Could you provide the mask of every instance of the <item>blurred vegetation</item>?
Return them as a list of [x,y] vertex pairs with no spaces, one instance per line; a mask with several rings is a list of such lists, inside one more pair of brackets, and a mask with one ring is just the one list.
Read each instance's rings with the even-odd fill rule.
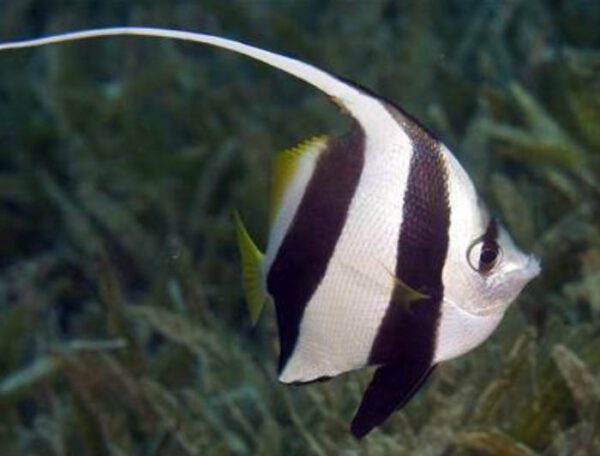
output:
[[410,404],[362,442],[352,438],[347,427],[370,373],[349,374],[326,383],[297,388],[276,383],[276,332],[272,308],[253,330],[243,302],[231,211],[236,206],[261,241],[266,235],[268,178],[271,154],[313,135],[343,129],[347,122],[319,93],[288,77],[228,52],[152,39],[108,39],[0,54],[0,455],[60,455],[67,454],[110,455],[249,454],[600,455],[600,3],[592,0],[429,1],[297,2],[208,0],[195,2],[13,0],[0,3],[0,40],[96,26],[135,24],[172,26],[228,36],[299,57],[362,83],[400,103],[440,135],[469,171],[481,192],[522,246],[542,257],[543,275],[522,294],[490,341],[469,355],[444,364]]

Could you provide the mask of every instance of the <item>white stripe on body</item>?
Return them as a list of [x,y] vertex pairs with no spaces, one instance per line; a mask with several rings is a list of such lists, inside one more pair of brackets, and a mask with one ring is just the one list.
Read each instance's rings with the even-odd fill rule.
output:
[[305,309],[296,346],[280,376],[282,382],[306,382],[320,377],[337,375],[343,372],[363,367],[367,364],[370,352],[379,327],[388,307],[393,289],[393,276],[396,266],[397,246],[402,218],[403,201],[412,153],[412,145],[407,135],[379,102],[377,112],[368,111],[378,122],[370,122],[371,128],[365,130],[365,163],[355,194],[350,205],[347,218],[323,279]]

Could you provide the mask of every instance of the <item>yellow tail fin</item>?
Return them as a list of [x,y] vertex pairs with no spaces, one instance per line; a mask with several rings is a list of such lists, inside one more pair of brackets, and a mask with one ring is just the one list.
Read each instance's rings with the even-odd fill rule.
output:
[[238,244],[241,256],[243,273],[243,285],[250,313],[252,324],[255,325],[259,318],[264,305],[268,298],[262,284],[261,267],[264,255],[255,245],[244,225],[239,214],[235,210],[234,215]]

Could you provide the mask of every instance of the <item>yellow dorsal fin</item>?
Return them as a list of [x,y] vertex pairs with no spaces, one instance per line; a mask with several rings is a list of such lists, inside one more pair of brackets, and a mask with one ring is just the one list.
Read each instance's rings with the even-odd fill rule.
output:
[[318,155],[325,149],[327,142],[327,135],[313,137],[292,148],[282,151],[275,157],[272,178],[271,208],[270,217],[273,222],[281,206],[288,187],[296,173],[300,162],[308,154],[313,154]]
[[268,298],[262,284],[261,269],[264,256],[262,252],[257,248],[250,236],[243,223],[239,214],[235,210],[234,215],[238,242],[242,263],[243,285],[252,323],[254,325],[257,323],[264,305]]

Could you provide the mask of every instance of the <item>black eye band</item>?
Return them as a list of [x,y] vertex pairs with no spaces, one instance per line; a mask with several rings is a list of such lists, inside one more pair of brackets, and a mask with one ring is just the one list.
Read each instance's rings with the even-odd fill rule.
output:
[[499,253],[498,236],[498,224],[496,219],[492,217],[489,222],[485,233],[482,238],[483,245],[482,243],[478,269],[481,272],[488,272],[494,265],[497,259]]
[[499,234],[497,221],[495,217],[491,217],[485,232],[482,239],[484,243],[484,247],[487,245],[491,246],[492,245],[498,245],[497,240],[498,242],[498,236]]

